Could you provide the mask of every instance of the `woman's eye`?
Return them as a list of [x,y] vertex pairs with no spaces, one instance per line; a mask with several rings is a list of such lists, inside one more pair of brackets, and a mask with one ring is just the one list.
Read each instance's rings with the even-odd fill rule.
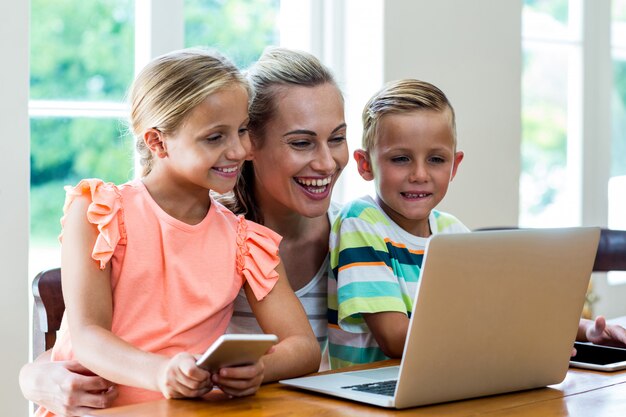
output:
[[345,136],[338,136],[330,139],[330,142],[334,144],[341,144],[347,141]]
[[296,140],[296,141],[289,142],[291,146],[298,149],[302,149],[306,148],[310,146],[311,142],[303,140]]

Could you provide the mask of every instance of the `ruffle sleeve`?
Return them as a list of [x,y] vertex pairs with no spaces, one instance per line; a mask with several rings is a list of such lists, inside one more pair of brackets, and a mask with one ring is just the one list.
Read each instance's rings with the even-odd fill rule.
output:
[[[76,198],[82,196],[89,196],[91,200],[87,212],[87,218],[90,223],[96,225],[99,232],[92,253],[92,258],[98,262],[100,269],[104,269],[111,258],[117,245],[121,240],[125,240],[121,195],[118,188],[113,183],[106,183],[99,179],[83,179],[75,187],[65,186],[66,195],[61,222],[63,228],[65,224],[65,220],[69,207]],[[62,241],[62,235],[58,238]]]
[[275,269],[280,262],[278,254],[278,247],[282,237],[271,230],[259,224],[245,220],[242,215],[238,217],[237,244],[237,270],[244,278],[251,288],[257,300],[262,300],[273,288],[279,277]]

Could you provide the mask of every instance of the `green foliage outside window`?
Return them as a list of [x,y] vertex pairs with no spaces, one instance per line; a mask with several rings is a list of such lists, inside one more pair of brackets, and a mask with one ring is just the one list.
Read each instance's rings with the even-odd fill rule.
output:
[[214,48],[228,56],[241,68],[245,68],[257,59],[267,45],[276,45],[278,41],[277,15],[279,7],[279,0],[185,0],[185,43],[186,47],[195,46],[205,46]]
[[129,0],[91,0],[87,1],[65,0],[31,0],[30,53],[30,95],[32,99],[75,100],[104,100],[121,101],[133,76],[134,68],[134,3]]

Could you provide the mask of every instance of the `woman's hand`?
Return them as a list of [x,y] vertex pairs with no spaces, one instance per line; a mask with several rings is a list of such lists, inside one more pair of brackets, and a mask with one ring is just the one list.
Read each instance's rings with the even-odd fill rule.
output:
[[114,384],[98,376],[94,375],[86,368],[76,361],[49,362],[49,352],[45,352],[37,361],[25,365],[21,368],[19,381],[21,389],[25,398],[47,409],[60,417],[67,417],[82,416],[89,413],[95,409],[100,409],[110,407],[119,394]]
[[602,316],[598,316],[595,320],[586,327],[585,336],[588,341],[597,344],[623,348],[626,347],[626,329],[618,325],[607,324],[606,319]]
[[188,353],[179,353],[165,363],[158,376],[158,386],[165,398],[190,398],[199,397],[207,393],[213,388],[213,384],[211,380],[211,374],[205,370],[196,366],[196,358],[192,355]]
[[212,382],[228,395],[232,397],[241,397],[255,394],[259,388],[263,380],[264,374],[264,365],[262,359],[251,365],[241,366],[225,368],[221,368],[218,373],[212,374]]

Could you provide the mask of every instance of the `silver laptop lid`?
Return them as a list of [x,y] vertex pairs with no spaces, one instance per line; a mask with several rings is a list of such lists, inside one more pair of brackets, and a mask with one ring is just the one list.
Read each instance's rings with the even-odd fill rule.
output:
[[565,376],[597,249],[600,232],[598,228],[508,230],[450,235],[435,235],[429,243],[424,260],[420,283],[405,347],[395,399],[395,407],[401,408],[539,387],[560,382]]

